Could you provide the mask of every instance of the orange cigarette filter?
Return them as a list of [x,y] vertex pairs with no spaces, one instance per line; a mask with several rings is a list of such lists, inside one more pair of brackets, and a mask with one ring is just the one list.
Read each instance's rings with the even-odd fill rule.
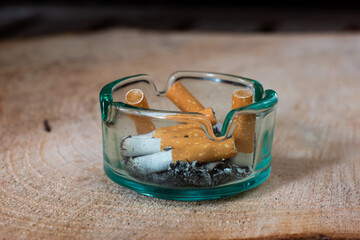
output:
[[207,136],[203,130],[201,129],[184,129],[186,130],[171,131],[167,132],[163,132],[157,133],[155,130],[155,133],[152,137],[164,139],[162,138],[207,138]]
[[211,144],[215,142],[211,140],[206,138],[162,138],[161,141],[161,145],[160,147],[162,152],[165,148],[170,147],[174,149],[188,147],[194,145]]
[[220,160],[233,157],[237,155],[237,151],[235,147],[235,143],[233,137],[223,141],[213,141],[209,140],[209,142],[190,145],[183,148],[178,148],[172,149],[172,158],[174,163],[177,161],[187,161],[192,162],[194,161],[203,162],[201,163],[220,161]]
[[162,127],[155,130],[155,133],[158,134],[170,133],[178,131],[183,131],[195,129],[202,129],[200,124],[178,124],[180,125],[175,125],[166,127]]
[[211,122],[213,124],[217,123],[213,112],[211,108],[206,109],[180,82],[175,82],[167,91],[165,95],[182,111],[185,112],[199,112],[207,116]]
[[[234,137],[236,147],[238,152],[245,153],[251,153],[254,151],[255,129],[256,118],[255,114],[239,114],[234,120],[236,124],[233,134],[233,139]],[[253,100],[253,94],[251,91],[243,89],[238,89],[233,92],[232,97],[232,109],[234,109],[246,106],[252,104]]]
[[130,89],[126,94],[125,98],[125,102],[130,105],[134,106],[148,109],[149,107],[145,95],[142,90],[138,89]]
[[[201,129],[205,128],[212,138],[216,137],[213,133],[213,129],[212,124],[209,124],[207,120],[200,118],[197,116],[192,115],[188,114],[177,114],[175,115],[170,115],[166,116],[167,119],[179,122],[186,123],[186,125],[190,126],[194,126],[194,128]],[[209,108],[211,112],[213,111]]]
[[213,109],[211,108],[206,108],[198,112],[201,113],[208,117],[212,125],[216,124],[216,121]]
[[[145,95],[142,90],[138,89],[131,89],[126,93],[125,98],[125,102],[130,105],[134,106],[148,109],[149,107]],[[129,116],[133,119],[138,134],[145,134],[150,132],[154,130],[155,128],[154,124],[151,121],[151,120],[146,117],[142,116],[138,116],[132,115],[133,116]]]

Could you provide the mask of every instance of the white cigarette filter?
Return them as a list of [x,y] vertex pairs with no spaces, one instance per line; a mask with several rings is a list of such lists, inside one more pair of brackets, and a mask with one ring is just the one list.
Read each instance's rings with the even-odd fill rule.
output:
[[202,163],[215,162],[224,159],[233,157],[237,155],[237,151],[235,145],[234,138],[230,138],[223,141],[213,141],[209,140],[209,142],[205,143],[191,145],[181,148],[171,149],[173,150],[159,152],[152,154],[139,157],[133,159],[133,164],[136,169],[143,173],[152,173],[161,171],[165,170],[169,167],[170,163],[176,163],[177,161],[192,162],[196,161]]
[[137,171],[141,173],[146,174],[163,171],[168,169],[168,168],[171,162],[172,164],[172,152],[170,151],[162,151],[164,152],[160,152],[148,155],[142,157],[134,158],[132,162],[134,167]]
[[167,90],[166,95],[181,111],[186,112],[198,112],[203,114],[208,117],[210,121],[212,124],[216,124],[216,121],[213,110],[210,108],[206,108],[186,89],[180,82],[176,82]]
[[175,149],[182,148],[204,144],[212,144],[215,142],[207,138],[186,138],[182,137],[176,138],[172,138],[167,137],[163,138],[136,138],[130,137],[123,140],[122,145],[122,154],[125,156],[132,156],[130,157],[148,155],[162,151],[167,148],[171,149]]
[[[145,95],[142,90],[138,89],[131,89],[126,93],[125,98],[125,102],[130,105],[142,108],[144,108],[148,109],[149,107]],[[138,134],[145,134],[150,132],[154,130],[155,128],[154,124],[152,122],[149,118],[143,116],[129,115],[131,114],[127,115],[132,119],[135,125]]]
[[121,146],[121,149],[123,156],[129,156],[129,157],[146,155],[155,153],[161,151],[161,139],[159,138],[151,138],[153,137],[145,138],[138,138],[131,137],[124,139]]

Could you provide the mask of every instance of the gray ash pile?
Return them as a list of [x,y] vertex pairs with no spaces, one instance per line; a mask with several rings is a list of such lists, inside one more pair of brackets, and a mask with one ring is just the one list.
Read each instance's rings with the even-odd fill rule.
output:
[[124,166],[130,175],[140,180],[148,183],[152,183],[163,186],[176,187],[210,187],[217,186],[245,178],[250,175],[252,171],[252,167],[240,167],[234,164],[228,159],[218,163],[199,164],[196,161],[191,163],[180,161],[170,164],[167,170],[155,173],[147,174],[140,174],[133,168],[131,159],[126,160]]

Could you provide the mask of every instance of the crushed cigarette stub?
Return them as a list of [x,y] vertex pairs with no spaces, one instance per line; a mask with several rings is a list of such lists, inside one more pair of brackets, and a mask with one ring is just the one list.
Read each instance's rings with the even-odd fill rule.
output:
[[210,108],[205,108],[187,89],[179,82],[175,82],[167,91],[165,95],[182,111],[185,112],[198,112],[203,114],[208,117],[212,124],[216,124],[216,121],[213,110]]
[[[131,89],[126,93],[125,98],[125,102],[130,105],[132,106],[149,109],[147,108],[149,108],[145,95],[142,90],[138,89]],[[145,134],[150,132],[154,130],[156,128],[155,127],[151,120],[145,116],[129,115],[132,119],[135,124],[136,129],[138,134]]]
[[237,152],[233,138],[230,138],[223,141],[211,141],[206,143],[202,143],[186,146],[182,148],[177,148],[166,151],[159,152],[152,154],[139,157],[133,159],[133,164],[135,168],[144,173],[150,173],[162,171],[167,169],[171,163],[176,163],[177,161],[192,162],[196,161],[200,163],[204,163],[220,161],[220,160],[233,157],[237,154]]
[[[255,114],[239,114],[234,120],[236,121],[236,125],[233,134],[235,140],[235,144],[238,152],[243,153],[254,153],[255,128],[256,118]],[[233,92],[232,97],[232,109],[236,109],[242,107],[252,104],[253,100],[253,94],[251,91],[243,89],[238,89]]]

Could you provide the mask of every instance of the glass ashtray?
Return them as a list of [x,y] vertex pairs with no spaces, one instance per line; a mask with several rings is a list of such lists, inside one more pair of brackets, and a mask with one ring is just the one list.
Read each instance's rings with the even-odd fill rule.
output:
[[276,92],[272,90],[264,90],[260,83],[251,79],[233,75],[205,72],[187,72],[174,72],[168,80],[164,90],[158,91],[150,75],[142,74],[126,77],[112,82],[103,87],[100,93],[100,101],[102,124],[104,171],[110,179],[121,185],[145,195],[165,199],[192,201],[215,199],[230,196],[257,186],[268,178],[271,168],[271,153],[274,129],[276,108],[278,100]]

